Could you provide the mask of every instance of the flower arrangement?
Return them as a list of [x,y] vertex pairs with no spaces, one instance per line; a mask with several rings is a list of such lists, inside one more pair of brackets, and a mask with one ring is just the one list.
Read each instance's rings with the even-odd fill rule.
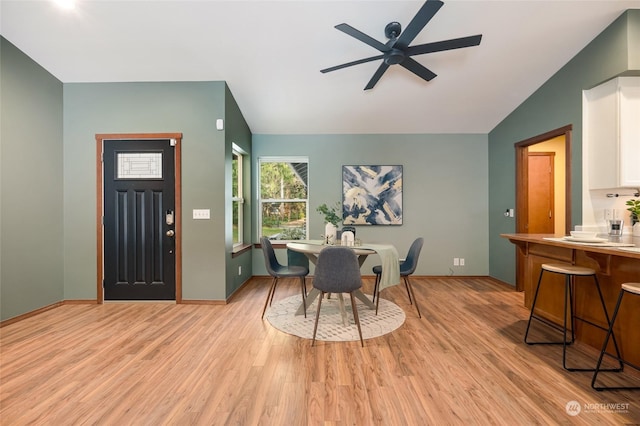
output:
[[631,212],[631,217],[632,223],[634,223],[640,221],[640,200],[631,199],[624,203],[628,206],[627,210]]
[[316,211],[324,215],[325,222],[330,223],[336,226],[342,221],[342,217],[341,213],[342,211],[342,207],[340,203],[336,202],[334,206],[330,207],[325,204],[324,203],[317,207]]

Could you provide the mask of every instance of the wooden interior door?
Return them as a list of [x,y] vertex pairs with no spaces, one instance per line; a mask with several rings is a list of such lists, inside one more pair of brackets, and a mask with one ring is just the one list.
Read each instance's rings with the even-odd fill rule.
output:
[[528,152],[528,159],[528,220],[527,233],[536,233],[552,234],[555,232],[554,201],[554,165],[555,153],[551,152]]

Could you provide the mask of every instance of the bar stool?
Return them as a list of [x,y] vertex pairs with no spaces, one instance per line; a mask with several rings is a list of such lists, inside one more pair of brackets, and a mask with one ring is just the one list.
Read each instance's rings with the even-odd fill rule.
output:
[[592,388],[599,391],[606,390],[636,390],[640,389],[640,386],[620,386],[616,387],[608,386],[597,386],[595,385],[599,372],[607,370],[600,369],[604,356],[606,355],[615,359],[622,364],[627,365],[639,371],[640,371],[640,366],[631,363],[621,358],[619,352],[617,355],[611,354],[607,352],[607,346],[610,338],[613,334],[613,329],[623,297],[626,294],[640,296],[640,283],[626,283],[621,285],[621,290],[615,307],[611,321],[596,367],[591,384]]
[[[563,344],[563,368],[569,371],[595,371],[595,368],[579,368],[567,367],[566,360],[566,354],[567,346],[575,342],[575,320],[579,320],[607,332],[608,328],[596,324],[584,318],[579,317],[574,314],[573,309],[574,301],[573,296],[576,276],[593,277],[593,281],[597,289],[607,326],[610,324],[609,318],[595,270],[589,268],[564,264],[542,264],[540,273],[532,305],[528,323],[524,338],[524,342],[530,345],[541,344],[547,344],[551,345],[558,344]],[[550,273],[561,274],[565,276],[565,290],[563,324],[562,328],[546,319],[535,314],[535,308],[543,276],[545,272]],[[542,341],[532,342],[528,341],[528,336],[531,324],[534,319],[539,321],[555,329],[563,332],[563,341]],[[567,308],[568,306],[571,322],[571,339],[567,342]],[[618,346],[614,335],[612,333],[612,337],[616,352],[619,356]],[[607,371],[620,371],[621,368]]]

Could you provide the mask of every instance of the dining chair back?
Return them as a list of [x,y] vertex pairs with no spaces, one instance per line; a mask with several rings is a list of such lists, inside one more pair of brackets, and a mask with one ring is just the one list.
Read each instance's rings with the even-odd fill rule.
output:
[[[419,308],[418,303],[415,297],[409,277],[411,275],[415,272],[420,254],[425,240],[420,236],[413,241],[404,260],[400,261],[399,267],[400,269],[400,276],[403,278],[410,303],[415,305],[419,318],[421,318],[421,314]],[[374,292],[373,296],[376,301],[376,314],[377,314],[379,302],[379,294],[378,289],[382,272],[382,265],[377,265],[373,267],[373,272],[375,276]]]
[[264,255],[266,268],[269,275],[273,277],[271,285],[263,309],[262,316],[263,318],[268,305],[271,305],[277,283],[280,278],[296,277],[300,278],[303,305],[306,318],[306,288],[305,277],[309,274],[309,270],[308,266],[290,265],[283,265],[279,263],[272,245],[269,239],[265,237],[260,238],[262,250]]
[[316,336],[321,306],[325,293],[336,293],[340,295],[343,293],[349,293],[351,301],[352,310],[354,318],[360,337],[361,345],[364,346],[359,318],[356,306],[354,292],[362,287],[362,282],[359,263],[356,255],[352,249],[344,247],[332,247],[328,246],[320,251],[316,264],[313,282],[313,287],[319,290],[321,293],[319,297],[313,333],[312,346],[314,345]]

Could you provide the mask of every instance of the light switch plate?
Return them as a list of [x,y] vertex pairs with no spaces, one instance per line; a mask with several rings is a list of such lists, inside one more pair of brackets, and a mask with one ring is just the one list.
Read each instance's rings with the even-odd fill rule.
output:
[[193,209],[193,218],[194,220],[203,219],[210,219],[210,209]]

